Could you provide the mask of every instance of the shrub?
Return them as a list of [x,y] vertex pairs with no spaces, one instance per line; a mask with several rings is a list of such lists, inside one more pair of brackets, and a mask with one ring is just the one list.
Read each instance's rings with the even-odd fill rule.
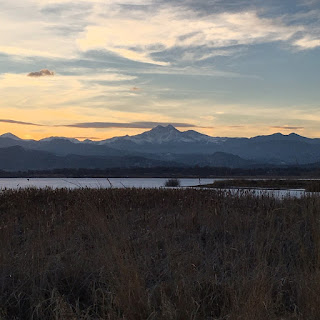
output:
[[178,187],[182,184],[180,184],[180,180],[175,178],[171,178],[171,179],[166,180],[165,185],[165,187]]

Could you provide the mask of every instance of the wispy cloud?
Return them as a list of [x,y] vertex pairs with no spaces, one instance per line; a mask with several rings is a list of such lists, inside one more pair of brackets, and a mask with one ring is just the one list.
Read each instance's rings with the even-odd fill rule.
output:
[[315,37],[309,36],[311,35],[307,35],[295,41],[294,44],[295,45],[299,48],[302,49],[312,49],[320,46],[320,36]]
[[104,122],[86,122],[84,123],[79,123],[63,125],[63,126],[67,127],[86,128],[127,128],[146,129],[150,129],[155,127],[159,125],[166,126],[171,124],[175,127],[186,128],[194,128],[198,126],[192,124],[186,123],[179,123],[151,122],[130,122],[126,123]]
[[[257,11],[226,12],[209,14],[199,17],[196,13],[181,7],[172,7],[168,6],[148,15],[147,20],[145,15],[132,16],[129,12],[114,12],[102,17],[96,14],[93,21],[86,27],[84,32],[78,40],[78,44],[81,50],[103,49],[113,52],[125,58],[132,60],[163,65],[167,65],[168,61],[161,59],[159,53],[155,59],[153,54],[177,48],[183,48],[181,57],[177,55],[176,59],[193,60],[203,60],[218,55],[230,55],[230,51],[225,48],[243,45],[248,45],[280,41],[292,43],[295,35],[299,33],[307,33],[306,27],[301,25],[288,25],[280,18],[269,18],[261,17]],[[194,48],[204,48],[211,49],[208,53],[202,54],[195,52]],[[298,42],[294,44],[305,47],[304,42]],[[127,30],[133,30],[128,38]]]
[[33,123],[20,121],[9,119],[0,119],[1,124],[2,123],[6,123],[15,124],[21,125],[36,126],[44,126],[44,125]]
[[[204,11],[208,6],[208,1],[197,1],[197,5],[193,5],[192,1],[147,1],[111,0],[107,1],[99,0],[80,0],[76,3],[71,0],[16,0],[13,6],[9,0],[4,0],[0,14],[0,19],[4,27],[3,35],[0,40],[0,52],[18,55],[52,57],[78,57],[80,52],[95,49],[103,49],[130,60],[161,65],[167,65],[171,63],[163,57],[154,58],[154,54],[177,48],[184,48],[174,62],[183,60],[187,62],[207,59],[216,56],[230,56],[229,47],[276,42],[286,42],[299,48],[310,49],[320,46],[319,41],[319,32],[315,32],[314,24],[310,26],[305,20],[298,23],[292,23],[282,16],[265,17],[260,13],[264,11],[257,6],[253,9],[249,1],[210,1],[209,10]],[[303,0],[307,4],[314,4],[318,0]],[[60,32],[71,28],[73,32]],[[200,13],[194,8],[203,9]],[[209,49],[202,52],[201,48]]]
[[[137,78],[134,76],[117,73],[112,73],[107,72],[98,74],[88,73],[84,75],[67,75],[55,74],[55,76],[34,76],[28,77],[24,74],[14,74],[12,73],[0,74],[0,93],[2,104],[13,106],[20,108],[40,108],[44,107],[55,108],[64,108],[70,106],[85,106],[90,105],[91,109],[97,102],[105,106],[108,102],[107,97],[120,100],[119,96],[121,93],[121,99],[127,94],[132,94],[128,89],[128,84],[123,84],[120,82],[128,82]],[[19,89],[19,94],[16,93]]]
[[274,129],[289,130],[302,130],[305,128],[301,126],[271,126],[270,128]]
[[[8,119],[0,119],[0,122],[13,124],[26,125],[46,127],[63,127],[86,128],[125,128],[146,129],[150,129],[155,127],[159,125],[164,126],[173,125],[171,126],[182,128],[194,128],[199,127],[191,123],[159,122],[150,122],[146,121],[138,122],[129,122],[125,123],[109,122],[87,122],[81,123],[49,125],[39,124]],[[87,137],[76,137],[80,139]],[[96,137],[90,137],[88,138],[96,139]]]
[[[16,0],[13,7],[8,0],[4,0],[4,7],[0,13],[0,19],[5,27],[3,35],[0,40],[0,51],[12,55],[52,57],[79,57],[79,53],[95,49],[102,49],[129,60],[166,66],[170,63],[200,61],[217,56],[229,56],[234,53],[228,49],[238,46],[276,42],[285,42],[303,49],[312,49],[319,46],[319,31],[315,32],[314,24],[310,26],[305,20],[294,24],[282,16],[263,17],[260,10],[249,5],[250,1],[244,1],[230,6],[231,0],[224,5],[222,1],[209,1],[213,4],[218,3],[219,9],[211,6],[211,11],[198,13],[194,8],[190,8],[191,1],[139,1],[111,0],[107,1],[99,0],[83,0],[76,3],[70,0]],[[181,53],[177,54],[174,61],[168,61],[165,55],[158,54],[181,47]],[[206,7],[205,1],[201,1],[198,7]],[[317,2],[312,0],[305,0],[306,3]],[[71,32],[60,32],[72,28]],[[55,14],[47,16],[50,12]]]

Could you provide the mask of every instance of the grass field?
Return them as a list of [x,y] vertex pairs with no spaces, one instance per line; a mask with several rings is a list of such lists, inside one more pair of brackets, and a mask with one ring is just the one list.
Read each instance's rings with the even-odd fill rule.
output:
[[5,191],[0,194],[0,320],[25,319],[199,319],[318,319],[320,314],[320,197],[278,200],[267,196],[256,198],[246,191],[240,196],[209,190],[166,190],[116,189],[44,190],[29,189],[16,191]]

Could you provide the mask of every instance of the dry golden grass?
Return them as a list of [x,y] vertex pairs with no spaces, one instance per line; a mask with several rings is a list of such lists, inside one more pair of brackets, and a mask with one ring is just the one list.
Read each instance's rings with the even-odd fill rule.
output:
[[320,198],[286,199],[282,201],[267,197],[257,198],[246,192],[239,197],[208,190],[144,190],[140,189],[78,190],[30,190],[7,191],[0,194],[0,319],[126,319],[130,320],[147,319],[318,319],[320,314]]

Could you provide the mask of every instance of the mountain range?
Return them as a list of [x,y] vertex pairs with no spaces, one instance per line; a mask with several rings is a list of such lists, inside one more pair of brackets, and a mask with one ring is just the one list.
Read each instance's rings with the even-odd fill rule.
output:
[[40,140],[23,140],[11,133],[0,134],[0,169],[13,171],[30,169],[37,170],[60,168],[91,168],[138,167],[175,166],[175,167],[198,166],[226,167],[235,168],[244,168],[268,166],[297,166],[316,163],[320,161],[320,139],[307,138],[293,133],[286,135],[278,133],[250,138],[237,138],[213,137],[191,130],[181,132],[169,124],[168,126],[158,126],[149,131],[133,136],[124,136],[98,141],[87,140],[81,141],[73,138],[59,137],[51,137]]

